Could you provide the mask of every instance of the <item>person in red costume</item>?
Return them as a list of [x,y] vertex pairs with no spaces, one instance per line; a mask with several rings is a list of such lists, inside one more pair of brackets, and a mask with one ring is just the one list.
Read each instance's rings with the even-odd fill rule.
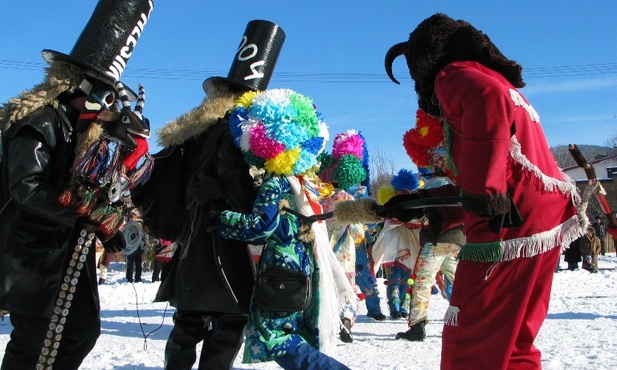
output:
[[[467,22],[438,13],[422,21],[406,41],[393,46],[386,55],[386,70],[392,80],[398,83],[392,74],[392,63],[397,56],[404,55],[416,90],[420,109],[443,122],[447,149],[457,183],[462,188],[463,218],[466,243],[460,251],[455,284],[445,320],[441,361],[441,369],[541,369],[541,353],[534,345],[535,338],[547,314],[554,269],[562,249],[584,232],[582,226],[588,219],[578,215],[576,205],[581,201],[576,186],[557,166],[541,128],[539,115],[518,89],[525,86],[520,65],[504,56],[486,35]],[[385,206],[387,213],[402,214],[401,199],[392,199]]]

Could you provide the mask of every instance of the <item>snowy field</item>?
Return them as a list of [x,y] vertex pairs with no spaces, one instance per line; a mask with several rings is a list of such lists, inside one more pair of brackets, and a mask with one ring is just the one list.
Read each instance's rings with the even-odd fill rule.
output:
[[[567,369],[588,370],[617,369],[617,257],[612,253],[606,256],[600,256],[600,273],[591,274],[584,270],[564,271],[567,265],[562,259],[561,270],[555,277],[549,313],[536,341],[536,345],[543,353],[543,368],[547,370]],[[83,363],[81,370],[153,370],[162,368],[165,343],[173,324],[171,319],[174,309],[163,303],[152,303],[159,283],[151,283],[151,273],[143,273],[144,282],[132,284],[126,282],[122,263],[112,263],[107,282],[100,287],[102,327],[102,334],[96,346]],[[431,370],[439,368],[443,316],[449,304],[440,295],[432,296],[426,340],[421,343],[395,339],[395,332],[407,330],[406,321],[401,319],[378,322],[365,316],[366,308],[362,301],[360,314],[353,329],[354,342],[348,345],[341,342],[334,357],[353,369]],[[2,356],[12,327],[6,316],[0,323],[0,356]],[[234,364],[234,369],[279,369],[275,362],[247,365],[241,364],[241,353]],[[384,314],[388,314],[385,296],[385,286],[380,279],[381,304]]]

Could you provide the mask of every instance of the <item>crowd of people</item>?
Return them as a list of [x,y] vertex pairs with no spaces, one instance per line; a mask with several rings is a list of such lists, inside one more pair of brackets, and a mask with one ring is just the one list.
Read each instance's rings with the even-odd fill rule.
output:
[[[0,309],[8,313],[13,328],[0,369],[78,369],[100,336],[98,285],[106,282],[105,271],[114,256],[125,255],[127,282],[141,283],[144,255],[154,271],[152,281],[162,280],[155,299],[175,307],[172,328],[164,350],[164,369],[229,369],[244,343],[243,363],[274,361],[285,369],[349,369],[332,356],[339,342],[353,342],[353,325],[362,301],[370,318],[383,322],[380,299],[387,299],[391,319],[407,319],[407,331],[392,334],[398,339],[424,341],[430,298],[436,284],[450,303],[443,323],[441,369],[541,369],[541,354],[533,342],[547,314],[553,273],[562,251],[579,251],[579,256],[567,257],[568,266],[596,272],[605,247],[598,236],[617,235],[614,225],[589,224],[579,192],[557,167],[544,137],[536,111],[518,89],[524,87],[521,65],[503,55],[489,37],[467,22],[438,13],[422,21],[405,41],[392,46],[385,56],[386,74],[396,83],[391,67],[398,56],[404,56],[419,100],[415,126],[403,136],[405,149],[419,170],[414,183],[394,178],[392,195],[380,201],[370,198],[367,143],[357,129],[336,135],[331,156],[323,155],[331,135],[316,102],[295,90],[267,88],[286,35],[278,25],[262,20],[249,21],[241,40],[253,48],[249,55],[238,49],[227,77],[210,77],[202,83],[206,96],[199,105],[156,131],[162,151],[148,154],[149,120],[142,115],[145,101],[142,85],[137,95],[119,80],[154,6],[151,0],[101,0],[70,54],[43,50],[48,66],[44,81],[0,107],[2,137],[0,215]],[[341,204],[354,205],[355,221],[341,216]],[[388,284],[387,297],[380,297],[376,276],[384,276]],[[256,264],[249,247],[264,246]]]

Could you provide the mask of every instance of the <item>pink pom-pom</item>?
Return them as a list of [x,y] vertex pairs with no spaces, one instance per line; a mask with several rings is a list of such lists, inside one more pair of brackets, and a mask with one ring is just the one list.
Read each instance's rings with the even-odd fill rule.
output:
[[351,134],[347,133],[343,133],[337,135],[334,140],[332,154],[334,158],[339,158],[347,154],[353,155],[361,159],[363,158],[365,140],[358,134],[356,133]]

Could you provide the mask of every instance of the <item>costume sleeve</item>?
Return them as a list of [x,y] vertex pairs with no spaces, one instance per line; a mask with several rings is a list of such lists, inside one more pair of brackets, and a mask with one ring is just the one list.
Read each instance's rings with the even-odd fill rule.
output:
[[279,213],[279,205],[282,198],[282,190],[279,177],[271,177],[264,182],[261,186],[251,213],[244,213],[229,211],[222,211],[217,221],[217,232],[225,238],[250,242],[263,242],[274,234],[282,238],[287,238],[290,236],[294,236],[298,229],[295,226],[298,222],[296,217],[287,213],[283,214]]
[[508,165],[512,120],[512,102],[508,86],[475,68],[451,68],[447,66],[438,74],[435,84],[436,95],[446,116],[452,121],[451,131],[453,146],[459,144],[459,148],[452,148],[453,152],[459,158],[453,158],[459,172],[461,185],[465,198],[465,208],[471,211],[489,216],[508,212],[509,208],[506,178]]
[[73,208],[63,206],[58,202],[61,191],[50,183],[51,175],[51,164],[53,156],[55,138],[45,140],[45,136],[32,125],[26,124],[11,138],[8,144],[8,181],[10,194],[15,202],[28,213],[47,220],[70,227],[74,225],[77,216]]

